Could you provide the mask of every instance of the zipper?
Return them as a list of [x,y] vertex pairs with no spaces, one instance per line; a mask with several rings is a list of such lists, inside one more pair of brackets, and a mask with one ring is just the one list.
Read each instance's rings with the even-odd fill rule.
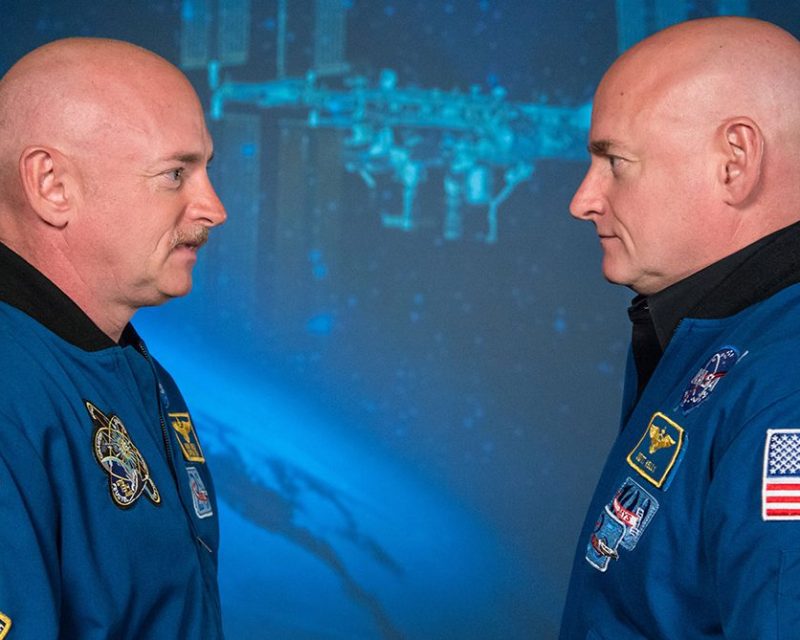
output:
[[156,397],[162,436],[167,454],[168,464],[174,480],[179,500],[188,518],[190,527],[197,541],[208,553],[213,554],[213,550],[210,547],[201,537],[198,533],[191,515],[188,510],[181,496],[179,483],[173,457],[173,451],[169,434],[164,417],[161,399],[160,385],[160,381],[153,362],[144,342],[140,339],[138,342],[138,349],[150,366],[152,372],[156,383]]
[[[181,495],[180,486],[177,475],[169,432],[166,425],[161,397],[160,380],[153,361],[143,340],[139,337],[136,341],[138,349],[150,366],[156,385],[155,390],[162,436],[168,459],[168,465],[175,483],[176,493],[187,520],[191,532],[200,546],[212,556],[214,551],[200,536],[190,512]],[[209,576],[204,568],[202,559],[198,557],[202,582],[206,592],[216,610],[217,625],[222,633],[222,623],[221,604],[218,591],[209,584]]]
[[171,444],[165,421],[164,419],[159,387],[160,383],[153,362],[147,349],[143,341],[139,340],[138,345],[139,350],[145,358],[150,366],[154,376],[156,384],[156,397],[158,405],[158,411],[163,441],[166,449],[170,468],[177,485],[177,475],[175,470]]

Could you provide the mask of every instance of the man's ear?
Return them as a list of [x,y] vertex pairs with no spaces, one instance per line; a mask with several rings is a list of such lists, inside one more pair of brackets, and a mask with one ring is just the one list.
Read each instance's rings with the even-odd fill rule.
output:
[[754,193],[759,185],[764,155],[764,137],[759,127],[752,119],[745,117],[736,117],[725,122],[720,128],[723,139],[724,164],[720,168],[720,181],[725,194],[725,202],[732,206],[737,206],[747,201]]
[[31,207],[46,224],[61,229],[67,225],[74,202],[73,183],[68,175],[66,158],[55,149],[45,147],[33,146],[24,149],[19,159],[19,172],[25,197]]

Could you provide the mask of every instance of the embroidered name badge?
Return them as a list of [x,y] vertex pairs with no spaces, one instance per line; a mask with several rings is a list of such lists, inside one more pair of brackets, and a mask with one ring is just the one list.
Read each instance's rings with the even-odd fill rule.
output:
[[191,490],[194,508],[196,514],[198,518],[205,518],[213,515],[213,510],[210,498],[198,470],[194,467],[185,467],[189,478],[189,483]]
[[143,493],[157,506],[161,501],[160,495],[151,477],[147,464],[128,434],[123,422],[114,414],[107,416],[90,402],[85,401],[85,405],[94,425],[93,448],[95,458],[108,475],[109,487],[112,499],[117,506],[124,509],[133,506]]
[[12,622],[10,618],[1,612],[0,613],[0,640],[6,637],[12,625]]
[[684,429],[661,412],[657,412],[652,417],[645,432],[636,447],[627,455],[627,463],[639,474],[657,487],[666,490],[671,482],[674,470],[679,465],[683,452],[685,438]]
[[[618,546],[632,552],[637,543],[658,509],[658,501],[636,481],[628,477],[614,496],[610,504],[605,506],[603,513],[597,522],[586,550],[586,560],[597,569],[604,572],[612,559],[619,559]],[[623,528],[619,536],[620,524]]]
[[738,348],[727,346],[713,354],[705,364],[691,379],[684,392],[679,406],[683,413],[687,414],[706,400],[721,380],[740,359]]
[[769,429],[766,435],[762,487],[762,517],[763,521],[774,520],[800,520],[800,429]]
[[191,462],[205,462],[202,450],[189,413],[188,412],[168,413],[172,427],[179,436],[178,440],[184,459]]

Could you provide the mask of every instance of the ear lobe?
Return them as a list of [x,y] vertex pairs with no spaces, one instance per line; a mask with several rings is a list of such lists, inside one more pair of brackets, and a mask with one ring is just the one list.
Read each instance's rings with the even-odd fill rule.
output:
[[726,122],[722,127],[725,161],[721,178],[723,188],[725,192],[725,202],[732,206],[738,206],[746,202],[755,191],[760,181],[764,152],[764,138],[757,124],[749,118],[739,117]]
[[71,204],[65,171],[64,157],[55,150],[42,147],[28,147],[21,153],[19,164],[19,170],[23,191],[30,206],[46,224],[58,228],[66,227],[68,220]]

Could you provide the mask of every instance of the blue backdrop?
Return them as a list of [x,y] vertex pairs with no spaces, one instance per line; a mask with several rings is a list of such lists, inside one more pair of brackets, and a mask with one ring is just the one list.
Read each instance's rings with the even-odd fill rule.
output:
[[123,38],[154,50],[184,68],[206,105],[217,151],[211,174],[230,216],[204,250],[191,297],[137,315],[137,327],[185,391],[218,483],[222,532],[221,583],[226,625],[230,638],[478,639],[555,637],[577,532],[615,426],[627,340],[627,291],[605,284],[599,273],[599,250],[593,230],[568,218],[568,202],[588,163],[585,148],[592,91],[618,53],[657,28],[690,17],[729,13],[762,16],[800,35],[800,5],[782,0],[425,0],[143,0],[103,4],[88,0],[1,1],[1,69],[38,44],[60,37],[87,35]]

